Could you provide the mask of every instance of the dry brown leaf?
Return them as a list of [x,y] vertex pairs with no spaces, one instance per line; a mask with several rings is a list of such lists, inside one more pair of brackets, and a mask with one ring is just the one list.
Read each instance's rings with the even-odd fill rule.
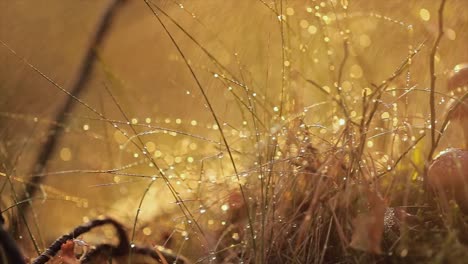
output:
[[76,259],[74,251],[74,243],[72,240],[68,240],[68,241],[63,244],[62,243],[61,249],[61,253],[60,251],[59,257],[62,261],[62,263],[67,264],[78,264],[80,263],[78,259]]
[[352,248],[378,254],[382,254],[381,245],[384,229],[384,219],[387,208],[386,202],[376,192],[368,190],[368,194],[369,212],[367,213],[358,215],[353,221],[354,229],[350,245]]

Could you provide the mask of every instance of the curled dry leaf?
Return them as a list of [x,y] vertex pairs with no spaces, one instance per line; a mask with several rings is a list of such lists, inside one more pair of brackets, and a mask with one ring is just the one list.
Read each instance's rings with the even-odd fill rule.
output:
[[369,208],[369,212],[358,215],[353,221],[353,226],[354,228],[351,241],[350,246],[355,249],[377,254],[382,254],[381,245],[384,229],[384,218],[388,207],[383,198],[378,195],[375,191],[367,190],[367,195]]
[[71,240],[69,240],[62,244],[60,253],[50,261],[53,264],[79,264],[80,262],[76,257],[74,251],[74,242]]

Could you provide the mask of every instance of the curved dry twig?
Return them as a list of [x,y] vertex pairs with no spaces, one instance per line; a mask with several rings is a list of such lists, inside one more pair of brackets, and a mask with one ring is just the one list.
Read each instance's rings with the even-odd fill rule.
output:
[[104,225],[110,224],[116,229],[117,235],[119,239],[119,243],[114,249],[113,254],[118,255],[124,255],[129,253],[130,249],[130,244],[126,233],[123,226],[118,222],[110,218],[104,219],[98,219],[79,226],[69,233],[64,235],[57,239],[38,257],[31,264],[44,264],[57,254],[61,248],[62,244],[92,230],[94,228]]
[[[69,233],[62,236],[57,239],[37,258],[31,264],[44,264],[57,255],[64,243],[88,232],[97,227],[105,225],[110,225],[114,226],[119,242],[117,245],[105,244],[98,245],[86,253],[81,259],[80,263],[84,264],[89,263],[93,263],[99,257],[105,256],[105,257],[110,258],[128,256],[132,254],[149,256],[160,263],[169,263],[186,264],[191,263],[185,257],[176,255],[170,251],[165,249],[156,249],[131,245],[126,232],[122,224],[111,218],[107,218],[103,219],[98,219],[79,226]],[[23,262],[14,261],[10,263],[17,263],[21,264],[26,262]],[[22,256],[18,253],[15,260]]]

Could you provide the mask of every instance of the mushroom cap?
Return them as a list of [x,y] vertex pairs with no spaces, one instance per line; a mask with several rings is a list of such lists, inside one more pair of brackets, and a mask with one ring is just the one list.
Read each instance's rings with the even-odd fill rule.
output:
[[[455,66],[453,70],[449,74],[447,87],[449,91],[451,91],[457,96],[463,96],[468,90],[468,63],[463,63]],[[468,100],[465,100],[459,104],[456,109],[452,112],[451,119],[463,119],[468,117]],[[454,98],[449,105],[449,109],[453,107],[457,102]]]
[[452,71],[449,74],[447,87],[449,91],[453,91],[456,92],[456,91],[459,87],[468,86],[468,63],[463,63],[456,65]]
[[[451,114],[449,118],[452,120],[459,120],[463,123],[463,119],[468,118],[468,99],[463,100],[465,101],[459,103],[456,107]],[[457,100],[452,100],[449,103],[448,109],[450,109],[454,107],[457,104]],[[468,121],[466,121],[464,122],[468,122]]]
[[429,167],[427,177],[429,186],[442,197],[455,200],[463,212],[468,213],[468,150],[456,149],[447,149],[439,154],[432,162]]

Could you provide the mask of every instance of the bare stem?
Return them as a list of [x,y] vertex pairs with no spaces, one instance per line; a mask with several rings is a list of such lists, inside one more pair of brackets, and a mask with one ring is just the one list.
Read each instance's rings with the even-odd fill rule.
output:
[[436,120],[435,97],[436,84],[435,65],[435,55],[440,42],[442,37],[444,33],[443,26],[443,13],[446,1],[447,0],[442,0],[438,10],[438,35],[433,45],[430,56],[430,99],[429,101],[430,105],[431,137],[431,149],[427,160],[431,160],[434,152],[437,146],[436,133]]
[[[58,142],[63,132],[63,126],[58,126],[55,124],[63,124],[67,118],[67,114],[73,109],[75,100],[82,92],[89,80],[90,75],[94,67],[94,63],[97,56],[96,51],[102,43],[107,35],[109,28],[117,10],[126,0],[112,0],[107,7],[103,14],[89,45],[84,58],[77,74],[77,78],[70,90],[69,94],[73,96],[68,96],[65,103],[57,112],[54,123],[50,124],[47,135],[47,139],[41,148],[35,163],[33,175],[42,174],[44,171],[48,161],[55,150]],[[25,194],[23,196],[20,200],[24,200],[34,196],[38,189],[44,178],[41,176],[33,176],[26,188]],[[29,207],[30,203],[25,203],[18,209],[25,210]]]

